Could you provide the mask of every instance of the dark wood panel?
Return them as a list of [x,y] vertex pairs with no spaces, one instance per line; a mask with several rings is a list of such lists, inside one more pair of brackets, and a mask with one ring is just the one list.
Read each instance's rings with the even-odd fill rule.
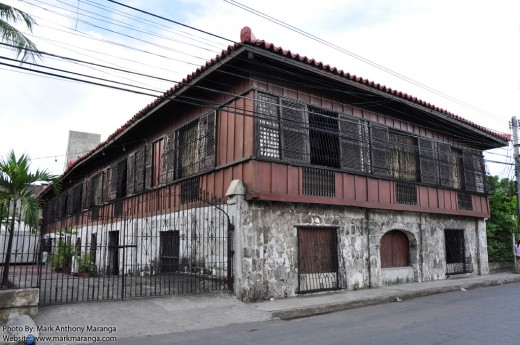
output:
[[226,149],[226,159],[225,163],[227,163],[231,162],[235,160],[234,151],[235,153],[235,134],[236,136],[235,127],[236,115],[234,114],[228,113],[227,122],[228,131],[228,135]]
[[234,146],[235,148],[232,160],[238,160],[244,156],[244,135],[245,137],[244,128],[244,122],[246,118],[242,115],[245,104],[244,99],[240,98],[235,102],[236,104],[235,108],[236,114],[234,115],[235,119],[235,144]]
[[386,180],[379,180],[378,186],[379,190],[379,202],[383,203],[387,203],[390,204],[394,198],[392,198],[392,195],[394,195],[393,190],[394,183],[390,181]]
[[374,202],[379,203],[379,181],[376,179],[368,178],[367,181],[367,185],[368,191],[367,189],[368,201],[370,202]]
[[419,206],[428,207],[430,207],[429,188],[426,186],[418,186],[418,197],[419,195],[418,202]]
[[271,168],[271,174],[272,172],[271,180],[272,184],[271,189],[273,193],[278,194],[288,194],[288,170],[286,165],[273,164]]
[[409,265],[409,241],[406,235],[402,232],[397,230],[393,230],[388,232],[382,237],[380,245],[381,268],[398,267],[405,267]]
[[356,179],[354,175],[342,174],[341,173],[342,179],[342,192],[341,196],[345,199],[357,200],[356,199],[356,191],[358,188],[356,185]]
[[437,188],[429,187],[428,188],[428,196],[429,200],[428,207],[432,207],[437,208],[439,207],[438,197]]
[[243,157],[251,157],[254,153],[254,124],[253,111],[254,103],[252,99],[254,93],[250,92],[247,97],[244,101],[244,107],[245,107],[244,111],[249,115],[244,118],[244,144]]
[[287,191],[289,195],[290,194],[294,195],[294,194],[298,195],[301,193],[300,184],[301,179],[299,174],[300,170],[298,167],[289,166],[288,169],[288,187]]
[[299,270],[299,274],[319,273],[336,272],[336,266],[335,233],[334,229],[306,228],[301,228],[299,231]]
[[217,167],[225,164],[227,160],[226,154],[227,150],[228,140],[227,141],[228,135],[228,127],[227,129],[228,113],[225,111],[219,111],[218,122],[217,130],[218,128],[216,158],[217,156]]
[[368,202],[367,180],[367,178],[363,176],[356,176],[358,175],[354,176],[355,180],[355,185],[356,195],[355,200],[357,201],[364,202]]

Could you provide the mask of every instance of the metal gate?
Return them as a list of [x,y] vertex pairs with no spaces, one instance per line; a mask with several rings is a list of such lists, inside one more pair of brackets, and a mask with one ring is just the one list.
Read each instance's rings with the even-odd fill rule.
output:
[[470,256],[466,256],[464,234],[464,230],[444,229],[445,237],[446,259],[447,268],[445,274],[460,274],[469,273],[473,272],[473,266]]
[[339,288],[338,260],[337,251],[337,237],[336,228],[324,227],[300,227],[297,229],[298,243],[298,291],[302,293],[329,290],[334,290]]
[[173,188],[166,188],[107,204],[44,225],[40,240],[46,244],[40,251],[48,250],[43,257],[48,257],[48,263],[39,265],[40,302],[44,304],[98,300],[121,299],[150,296],[228,290],[232,290],[231,244],[232,226],[226,211],[226,203],[201,193],[199,197],[191,198],[188,203],[178,195],[172,194]]

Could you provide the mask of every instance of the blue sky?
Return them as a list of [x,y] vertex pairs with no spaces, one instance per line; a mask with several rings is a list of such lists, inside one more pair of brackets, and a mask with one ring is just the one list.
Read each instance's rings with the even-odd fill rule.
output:
[[[335,50],[221,0],[147,1],[136,0],[121,2],[238,42],[241,27],[251,26],[256,37],[398,90],[411,94],[476,123],[501,132],[510,132],[508,124],[512,116],[520,115],[520,2],[512,0],[484,1],[448,0],[396,1],[332,0],[320,2],[292,1],[242,1],[242,3],[414,80],[437,91],[433,93],[380,70],[347,54]],[[30,36],[40,49],[51,53],[131,70],[172,80],[168,82],[135,76],[127,76],[46,57],[42,64],[148,87],[153,95],[165,90],[224,49],[230,42],[130,10],[107,1],[95,0],[36,0],[18,1],[4,1],[35,16],[39,24]],[[32,159],[33,168],[44,168],[56,174],[62,173],[69,130],[100,133],[103,140],[155,98],[47,77],[12,67],[0,66],[0,154],[4,156],[12,148],[18,155],[25,151]],[[490,160],[511,162],[511,150],[506,148],[485,156]],[[491,164],[491,173],[512,178],[512,166]],[[94,20],[88,11],[108,17],[109,23]],[[10,51],[0,47],[0,56],[15,57]],[[115,20],[140,30],[136,31],[116,25]]]

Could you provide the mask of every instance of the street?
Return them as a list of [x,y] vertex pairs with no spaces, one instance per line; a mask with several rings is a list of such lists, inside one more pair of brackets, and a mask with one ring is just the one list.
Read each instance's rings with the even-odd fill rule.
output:
[[126,345],[141,344],[225,344],[229,345],[258,344],[285,344],[289,345],[314,344],[326,345],[345,344],[431,345],[435,344],[452,345],[470,345],[488,344],[515,345],[520,343],[520,332],[518,324],[520,301],[520,283],[497,286],[442,294],[374,306],[355,309],[302,319],[287,321],[278,320],[256,323],[248,323],[206,330],[175,333],[128,339],[119,339],[117,343]]

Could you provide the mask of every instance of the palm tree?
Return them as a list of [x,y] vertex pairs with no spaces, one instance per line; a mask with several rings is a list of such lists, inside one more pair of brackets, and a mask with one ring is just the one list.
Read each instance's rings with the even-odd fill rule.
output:
[[5,43],[13,49],[17,54],[17,58],[21,55],[21,63],[31,60],[34,62],[36,58],[41,58],[41,55],[35,44],[17,29],[8,22],[15,24],[21,22],[23,22],[28,29],[32,32],[32,26],[37,23],[30,15],[14,7],[1,3],[0,4],[0,31],[1,41]]
[[8,154],[7,159],[0,159],[0,209],[6,218],[6,227],[9,232],[8,244],[5,256],[3,276],[0,287],[9,287],[8,275],[15,227],[15,219],[22,219],[31,229],[38,229],[39,223],[39,211],[41,199],[34,195],[31,186],[34,183],[40,181],[53,183],[53,187],[57,193],[60,187],[60,183],[57,177],[48,173],[46,170],[38,170],[34,173],[30,173],[30,160],[28,156],[24,154],[17,158],[13,150]]

